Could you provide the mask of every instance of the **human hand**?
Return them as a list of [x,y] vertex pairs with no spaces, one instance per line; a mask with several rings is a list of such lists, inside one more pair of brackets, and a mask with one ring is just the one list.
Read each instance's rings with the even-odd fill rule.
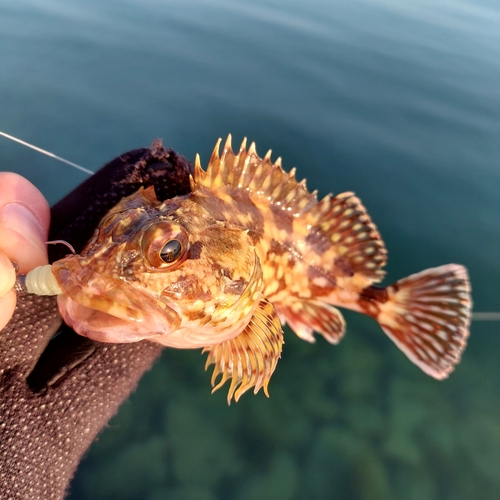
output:
[[47,263],[47,257],[46,244],[50,219],[50,212],[49,205],[40,191],[26,179],[17,174],[8,172],[0,172],[0,330],[9,322],[15,309],[16,301],[16,294],[13,289],[16,277],[15,267],[11,262],[16,262],[20,273],[24,274],[33,268]]

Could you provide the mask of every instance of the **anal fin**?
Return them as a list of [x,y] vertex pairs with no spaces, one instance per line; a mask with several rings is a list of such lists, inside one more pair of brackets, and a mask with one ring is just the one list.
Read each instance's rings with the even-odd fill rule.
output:
[[[274,307],[267,299],[262,298],[246,328],[236,337],[222,343],[205,347],[202,352],[209,352],[205,368],[214,363],[215,365],[211,381],[214,392],[224,385],[227,380],[231,379],[227,400],[229,405],[232,398],[237,402],[243,393],[253,387],[256,394],[262,386],[267,397],[268,395],[268,383],[280,357],[284,341],[282,327]],[[216,377],[222,375],[218,383]]]
[[276,307],[281,320],[287,323],[290,327],[300,338],[309,342],[316,342],[313,333],[315,331],[321,334],[329,343],[336,344],[340,341],[345,332],[345,321],[339,310],[329,304],[316,300],[301,300],[299,299],[286,306],[280,305]]

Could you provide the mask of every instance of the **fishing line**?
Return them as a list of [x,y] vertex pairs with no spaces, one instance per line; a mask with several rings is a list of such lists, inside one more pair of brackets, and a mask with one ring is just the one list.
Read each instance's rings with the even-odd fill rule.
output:
[[34,150],[38,152],[67,164],[90,175],[94,175],[94,172],[79,165],[69,161],[56,155],[29,143],[19,139],[15,137],[0,131],[0,135],[8,139],[18,143]]
[[500,312],[473,312],[472,315],[472,320],[477,321],[500,321]]

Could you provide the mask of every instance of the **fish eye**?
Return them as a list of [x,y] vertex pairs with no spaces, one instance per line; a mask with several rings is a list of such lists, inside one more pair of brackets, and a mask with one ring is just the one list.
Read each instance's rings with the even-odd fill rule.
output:
[[182,243],[177,239],[171,239],[164,245],[159,254],[162,261],[168,264],[175,262],[179,257],[182,253]]
[[183,262],[188,255],[189,240],[188,235],[184,227],[172,221],[167,221],[163,220],[150,224],[145,230],[141,240],[141,247],[145,262],[150,271],[156,271],[171,270],[175,268]]

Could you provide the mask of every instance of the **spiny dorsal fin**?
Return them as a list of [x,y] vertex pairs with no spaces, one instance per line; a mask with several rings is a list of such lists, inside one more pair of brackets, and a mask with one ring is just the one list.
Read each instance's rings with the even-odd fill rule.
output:
[[[219,344],[205,347],[202,352],[209,352],[205,368],[206,370],[210,364],[215,364],[211,380],[213,392],[219,389],[227,380],[231,379],[227,399],[229,405],[232,398],[237,402],[243,393],[253,387],[256,394],[262,386],[267,397],[268,395],[268,384],[281,353],[283,342],[283,333],[280,322],[274,307],[267,299],[262,298],[248,325],[237,337]],[[220,373],[222,377],[217,384],[216,380]]]
[[249,191],[267,199],[272,203],[277,205],[297,216],[318,201],[314,193],[309,193],[306,186],[305,181],[297,182],[295,178],[295,168],[288,173],[282,169],[280,157],[272,164],[270,150],[262,160],[257,154],[254,142],[246,150],[246,139],[244,139],[237,154],[233,152],[231,144],[231,135],[229,135],[224,146],[221,157],[219,151],[221,140],[217,141],[206,171],[202,169],[198,155],[195,161],[193,189],[203,186],[207,188],[225,186]]
[[346,192],[334,196],[328,195],[308,210],[304,215],[310,225],[310,232],[308,238],[310,244],[321,246],[326,241],[333,245],[338,259],[336,264],[340,272],[344,267],[346,272],[358,272],[369,278],[374,282],[378,282],[383,278],[385,273],[382,269],[387,259],[387,251],[375,225],[371,220],[360,200],[351,192]]

